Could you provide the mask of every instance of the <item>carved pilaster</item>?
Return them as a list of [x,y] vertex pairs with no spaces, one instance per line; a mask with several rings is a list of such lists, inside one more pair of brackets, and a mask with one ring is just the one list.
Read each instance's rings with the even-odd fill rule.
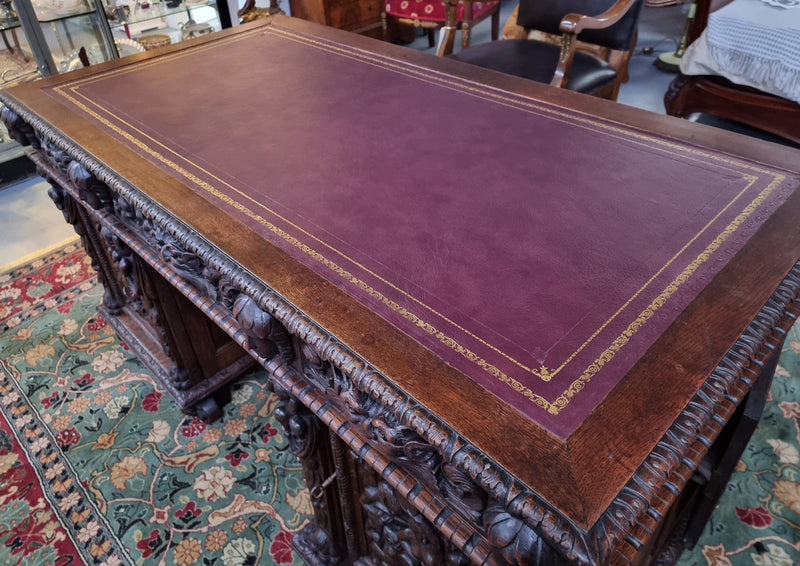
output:
[[392,566],[466,566],[470,561],[450,543],[442,538],[434,526],[406,501],[398,496],[391,486],[380,478],[370,468],[363,466],[361,475],[362,487],[361,499],[364,512],[364,523],[367,540],[369,561],[361,560],[359,565]]
[[126,306],[148,324],[156,335],[163,350],[169,354],[169,344],[166,338],[164,328],[160,320],[158,308],[154,300],[156,296],[146,266],[138,256],[111,230],[104,228],[101,232],[110,257],[117,267],[114,271],[117,283],[125,299]]
[[[110,259],[106,253],[99,234],[100,227],[86,212],[82,206],[75,200],[60,183],[67,182],[63,174],[72,163],[66,153],[56,149],[52,144],[48,142],[49,151],[41,150],[47,154],[48,158],[40,160],[37,164],[37,173],[47,180],[50,185],[48,194],[69,224],[73,226],[74,230],[80,237],[84,248],[91,259],[93,269],[98,273],[98,277],[104,289],[103,304],[111,314],[119,314],[125,303],[124,296],[116,281]],[[51,163],[50,159],[56,160],[57,165]]]
[[275,410],[275,416],[282,425],[289,440],[291,450],[302,462],[304,479],[311,492],[315,520],[294,536],[292,543],[296,549],[311,566],[333,566],[342,560],[346,552],[337,542],[346,540],[339,518],[340,516],[338,494],[335,478],[336,469],[330,453],[329,431],[306,407],[277,384],[273,389],[282,402]]

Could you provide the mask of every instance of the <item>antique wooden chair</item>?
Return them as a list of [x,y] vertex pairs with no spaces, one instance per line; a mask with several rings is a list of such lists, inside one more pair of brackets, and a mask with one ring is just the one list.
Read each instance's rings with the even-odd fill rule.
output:
[[[446,18],[446,9],[444,0],[385,0],[382,14],[384,39],[390,41],[396,37],[397,26],[402,25],[426,29],[429,44],[432,48],[435,43],[434,32],[444,26]],[[471,30],[474,26],[487,18],[491,17],[491,36],[493,41],[498,39],[499,33],[499,1],[459,1],[456,10],[456,21],[455,26],[462,31],[462,48],[468,47],[470,40]]]
[[[627,65],[635,45],[637,27],[643,0],[521,0],[517,22],[528,32],[525,39],[508,39],[472,46],[452,54],[457,26],[457,0],[447,0],[447,18],[441,36],[437,54],[450,56],[472,64],[559,87],[609,99],[616,100],[621,83],[627,80]],[[556,34],[558,41],[549,40]]]

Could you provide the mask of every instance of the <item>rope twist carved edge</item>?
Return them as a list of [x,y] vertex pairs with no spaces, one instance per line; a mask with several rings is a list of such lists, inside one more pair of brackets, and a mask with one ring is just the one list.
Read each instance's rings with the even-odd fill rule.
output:
[[[652,528],[653,523],[675,500],[735,409],[741,402],[761,372],[764,362],[783,342],[788,330],[800,314],[800,262],[798,262],[779,286],[762,309],[704,384],[594,527],[592,533],[598,556],[609,557],[617,550],[616,562],[624,563],[634,561],[639,542],[626,536],[635,527]],[[626,552],[620,550],[620,542],[625,542]]]

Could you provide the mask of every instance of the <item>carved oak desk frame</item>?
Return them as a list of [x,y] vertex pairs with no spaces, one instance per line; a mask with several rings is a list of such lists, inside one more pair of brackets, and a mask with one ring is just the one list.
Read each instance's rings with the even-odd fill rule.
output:
[[[218,408],[212,395],[255,361],[269,371],[272,386],[283,402],[278,412],[294,451],[300,458],[315,507],[315,521],[295,537],[295,545],[309,563],[331,565],[346,562],[368,565],[423,564],[573,564],[577,565],[671,563],[704,523],[757,422],[786,333],[800,312],[799,226],[800,195],[794,193],[632,371],[658,371],[665,356],[683,352],[690,358],[705,350],[693,340],[695,324],[713,324],[720,339],[692,398],[664,424],[658,443],[643,446],[631,437],[633,468],[598,519],[583,527],[541,496],[538,485],[528,485],[381,372],[349,346],[263,281],[265,276],[237,259],[245,248],[198,233],[167,206],[76,142],[81,132],[53,124],[35,86],[0,94],[3,120],[16,140],[30,147],[29,155],[52,187],[50,195],[79,234],[105,289],[103,312],[185,410],[213,419]],[[484,82],[627,124],[791,170],[795,152],[672,119],[467,68],[454,62],[418,58],[418,64]],[[280,23],[367,49],[380,49],[370,40],[281,18]],[[392,45],[379,47],[398,59],[418,57]],[[215,35],[169,48],[165,52],[215,42]],[[744,298],[725,299],[740,284],[752,291]],[[626,434],[610,425],[609,434]]]

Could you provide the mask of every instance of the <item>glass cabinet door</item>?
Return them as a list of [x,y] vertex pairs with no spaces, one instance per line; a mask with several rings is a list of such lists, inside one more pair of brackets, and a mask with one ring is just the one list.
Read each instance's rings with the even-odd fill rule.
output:
[[[24,82],[116,58],[118,54],[100,0],[0,0],[0,32],[3,42],[0,46],[0,88],[6,88]],[[25,157],[23,148],[10,138],[0,123],[0,187],[19,178],[32,175],[34,171],[29,160]]]
[[[38,65],[15,9],[10,0],[0,0],[0,35],[2,39],[0,46],[0,88],[6,88],[41,77]],[[24,154],[24,148],[9,137],[4,125],[0,121],[0,189],[6,186],[35,174],[35,169],[32,163]]]
[[46,76],[68,71],[116,58],[118,55],[105,14],[100,0],[15,0],[19,18],[24,28],[41,73]]
[[220,30],[224,27],[216,2],[212,0],[191,0],[141,1],[122,4],[122,0],[117,0],[117,5],[108,19],[115,40],[125,39],[137,41],[147,49],[177,42]]
[[10,0],[0,0],[0,32],[3,42],[0,46],[0,88],[4,88],[39,77],[37,65],[23,28]]

